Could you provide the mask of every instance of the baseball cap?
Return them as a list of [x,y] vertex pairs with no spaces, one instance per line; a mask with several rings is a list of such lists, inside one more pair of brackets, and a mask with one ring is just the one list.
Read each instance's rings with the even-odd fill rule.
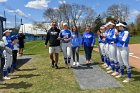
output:
[[110,22],[108,22],[107,25],[116,25],[114,23]]
[[115,25],[117,26],[120,26],[127,27],[127,24],[122,22],[123,23],[119,23]]
[[11,30],[6,30],[2,33],[4,34],[8,32],[9,32],[9,33],[13,31]]

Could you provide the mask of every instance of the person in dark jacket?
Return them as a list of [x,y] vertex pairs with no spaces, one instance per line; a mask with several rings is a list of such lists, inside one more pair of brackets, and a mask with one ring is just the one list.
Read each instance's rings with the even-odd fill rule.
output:
[[[58,62],[59,58],[60,46],[60,40],[58,40],[59,32],[60,34],[60,29],[57,28],[57,23],[56,22],[52,22],[52,26],[47,33],[46,41],[45,42],[46,48],[49,40],[49,50],[50,58],[52,62],[52,66],[54,69],[54,66],[57,70],[58,68]],[[53,55],[55,54],[55,61]]]
[[25,35],[23,33],[19,33],[18,39],[19,41],[19,55],[22,56],[23,55],[24,43]]

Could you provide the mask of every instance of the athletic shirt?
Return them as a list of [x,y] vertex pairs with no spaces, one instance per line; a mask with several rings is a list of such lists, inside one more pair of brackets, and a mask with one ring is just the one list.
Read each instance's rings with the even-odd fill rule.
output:
[[130,33],[128,31],[124,30],[123,30],[121,31],[120,31],[116,38],[117,38],[117,41],[116,46],[121,47],[128,47],[129,42],[130,38]]
[[81,42],[85,45],[84,46],[92,47],[91,46],[95,44],[95,37],[93,32],[84,32],[82,39],[83,41]]
[[[72,37],[71,31],[69,30],[61,30],[60,35],[59,33],[59,37],[63,38],[66,37],[68,37],[65,39],[68,39]],[[71,40],[67,41],[62,40],[61,42],[64,43],[69,43],[70,41]]]
[[108,44],[112,44],[116,43],[116,38],[115,33],[117,30],[113,28],[114,29],[109,29],[107,32],[106,41]]
[[78,36],[76,36],[75,32],[72,32],[72,35],[73,39],[71,41],[72,47],[77,47],[81,46],[82,42],[82,38],[79,32],[78,31]]
[[12,42],[10,36],[3,36],[2,40],[3,40],[7,48],[8,46],[10,49],[14,49],[13,44],[12,46]]

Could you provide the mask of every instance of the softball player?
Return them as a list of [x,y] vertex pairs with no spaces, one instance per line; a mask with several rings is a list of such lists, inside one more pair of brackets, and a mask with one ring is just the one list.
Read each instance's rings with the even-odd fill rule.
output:
[[116,32],[117,40],[117,44],[116,42],[117,50],[117,58],[119,62],[120,68],[120,73],[117,77],[116,75],[116,78],[119,78],[123,76],[124,74],[124,66],[126,66],[127,70],[127,75],[128,79],[127,77],[123,82],[129,82],[131,78],[131,68],[129,64],[129,50],[128,46],[130,38],[130,34],[128,30],[127,32],[126,26],[127,28],[127,24],[124,22],[122,22],[116,25],[117,27],[118,25],[118,30],[121,32],[117,33]]
[[[99,46],[100,55],[101,55],[102,62],[106,62],[104,60],[105,54],[104,45],[105,47],[105,42],[103,40],[104,38],[105,26],[101,26],[99,32],[98,38]],[[104,66],[104,65],[103,64],[103,66]]]
[[2,39],[5,44],[5,45],[9,50],[8,52],[6,49],[3,51],[4,59],[5,57],[5,62],[3,70],[3,79],[6,79],[4,80],[9,79],[10,79],[7,75],[7,71],[9,75],[10,74],[12,62],[12,54],[13,44],[10,37],[10,33],[11,31],[10,30],[6,30],[4,33],[4,35]]
[[70,63],[71,59],[71,43],[70,42],[72,38],[72,36],[71,32],[68,28],[68,24],[67,23],[63,23],[63,28],[65,29],[61,30],[61,31],[59,35],[58,39],[61,40],[61,45],[64,57],[66,68],[70,68],[71,67]]
[[[108,73],[111,73],[115,71],[116,55],[116,45],[115,47],[116,37],[115,32],[117,31],[114,27],[115,24],[111,22],[108,23],[109,30],[109,34],[106,38],[108,41],[109,46],[108,44],[109,50],[109,55],[110,67],[106,70],[110,70],[106,72]],[[111,71],[110,69],[111,66]]]

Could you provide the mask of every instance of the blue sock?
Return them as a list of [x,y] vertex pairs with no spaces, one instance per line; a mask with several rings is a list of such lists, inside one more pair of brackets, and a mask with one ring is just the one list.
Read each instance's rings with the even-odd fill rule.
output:
[[68,61],[69,65],[70,64],[71,58],[69,56]]
[[119,72],[119,62],[115,63],[115,68],[116,72]]
[[67,58],[64,58],[65,64],[67,64]]
[[3,71],[3,75],[4,77],[7,76],[7,71]]
[[121,71],[121,75],[124,75],[124,69],[120,69]]
[[107,58],[107,65],[110,66],[110,60],[111,59]]
[[11,68],[9,66],[7,70],[9,74],[11,72]]
[[12,67],[15,69],[16,68],[16,64],[12,64]]
[[114,61],[111,61],[111,65],[112,71],[115,71],[115,66]]
[[129,79],[130,77],[131,79],[131,73],[127,73]]

